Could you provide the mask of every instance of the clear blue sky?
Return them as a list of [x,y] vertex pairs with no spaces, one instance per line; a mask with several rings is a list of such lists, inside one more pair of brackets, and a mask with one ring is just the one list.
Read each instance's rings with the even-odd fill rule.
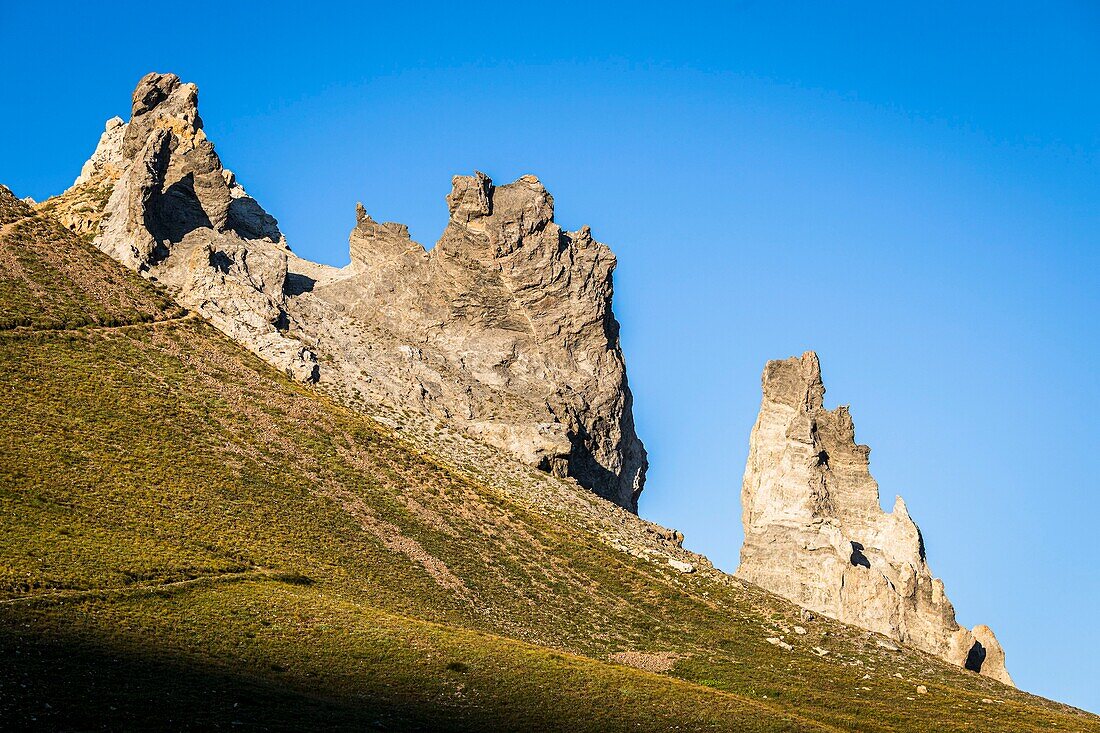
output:
[[962,624],[989,623],[1003,641],[1013,677],[1028,690],[1100,712],[1100,560],[1097,506],[1100,496],[1100,5],[1093,3],[924,3],[888,9],[877,3],[622,4],[570,3],[321,4],[51,5],[5,2],[0,7],[0,181],[38,199],[65,189],[90,153],[107,116],[128,114],[130,89],[148,70],[172,71],[199,85],[203,118],[226,164],[281,223],[297,253],[332,264],[344,265],[357,199],[375,218],[406,222],[417,240],[431,244],[444,227],[450,176],[480,168],[502,183],[529,172],[539,175],[557,199],[558,222],[571,229],[586,224],[617,253],[616,302],[641,434],[652,463],[641,515],[686,532],[688,544],[732,572],[740,544],[739,489],[764,361],[816,349],[822,358],[830,405],[849,403],[887,505],[901,492],[925,534],[932,570],[944,579]]

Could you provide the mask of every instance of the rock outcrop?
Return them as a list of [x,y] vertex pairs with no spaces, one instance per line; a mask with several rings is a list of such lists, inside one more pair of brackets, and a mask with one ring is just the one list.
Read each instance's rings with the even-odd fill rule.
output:
[[198,116],[198,89],[171,74],[150,74],[142,79],[133,95],[130,122],[110,120],[96,150],[72,188],[56,200],[42,204],[67,213],[58,217],[77,232],[91,227],[76,215],[87,209],[70,205],[71,200],[86,200],[89,190],[109,193],[100,211],[89,214],[86,222],[99,222],[92,242],[120,262],[166,285],[181,304],[199,312],[225,333],[298,379],[317,379],[316,356],[301,344],[282,335],[276,325],[285,319],[284,289],[289,251],[271,218],[256,215],[258,205],[237,186],[231,172],[224,170]]
[[119,177],[123,161],[122,152],[122,145],[127,127],[125,122],[121,118],[116,116],[108,120],[92,157],[85,163],[79,176],[74,182],[74,186],[81,186],[103,178],[113,181]]
[[120,117],[112,117],[106,124],[93,155],[84,165],[73,185],[63,195],[54,197],[41,204],[34,204],[60,221],[69,229],[87,239],[97,236],[107,201],[115,184],[121,176],[123,163],[122,142],[127,126]]
[[[431,252],[410,239],[407,228],[399,224],[374,222],[360,205],[350,240],[351,263],[346,272],[322,282],[309,282],[290,307],[296,329],[323,354],[343,353],[341,380],[365,394],[414,406],[449,421],[555,475],[570,476],[602,496],[633,510],[643,484],[647,459],[633,427],[630,395],[611,302],[614,256],[606,246],[594,240],[588,228],[566,233],[553,220],[553,199],[534,175],[497,187],[482,173],[454,177],[448,201],[451,217],[443,235]],[[345,330],[349,322],[371,326],[371,337],[363,342]],[[346,318],[325,316],[333,308]]]
[[854,426],[847,406],[826,411],[823,406],[824,389],[817,355],[809,351],[800,358],[768,362],[763,373],[763,402],[751,435],[749,456],[743,482],[742,510],[745,538],[737,575],[813,611],[883,634],[1008,684],[1012,683],[1004,664],[1004,653],[989,627],[980,624],[971,631],[959,626],[942,582],[928,568],[922,536],[899,495],[890,514],[880,508],[878,486],[869,471],[869,447],[856,444]]
[[110,120],[96,150],[69,192],[41,204],[118,261],[166,285],[180,303],[201,313],[222,331],[296,378],[315,382],[348,400],[381,402],[441,418],[555,475],[572,478],[602,496],[635,512],[647,465],[645,451],[634,430],[631,400],[611,302],[615,256],[585,228],[567,233],[553,221],[553,199],[534,175],[498,187],[484,174],[454,177],[447,201],[452,216],[443,236],[431,251],[412,241],[404,225],[374,222],[360,205],[350,239],[350,265],[339,269],[305,261],[292,254],[277,224],[223,166],[198,117],[198,89],[170,74],[148,74],[134,91],[130,121]]

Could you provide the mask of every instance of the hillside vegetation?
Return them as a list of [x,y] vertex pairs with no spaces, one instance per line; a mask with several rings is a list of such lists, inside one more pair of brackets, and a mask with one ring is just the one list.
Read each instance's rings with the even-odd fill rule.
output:
[[[0,190],[0,512],[0,719],[8,729],[167,729],[590,730],[887,731],[1100,730],[1098,718],[1012,689],[863,631],[801,613],[797,607],[715,571],[661,530],[565,482],[534,471],[441,427],[396,412],[371,416],[311,387],[293,383],[61,226]],[[669,561],[690,562],[695,572],[683,573]]]

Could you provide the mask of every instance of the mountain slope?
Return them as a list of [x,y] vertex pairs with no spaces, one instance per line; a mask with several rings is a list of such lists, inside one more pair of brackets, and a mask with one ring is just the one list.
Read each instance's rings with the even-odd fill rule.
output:
[[155,286],[122,268],[55,222],[0,191],[0,385],[6,397],[0,410],[0,597],[0,718],[18,727],[284,728],[655,730],[1100,730],[1098,718],[1000,685],[853,627],[805,615],[789,603],[730,577],[679,547],[677,537],[565,481],[548,476],[419,416],[396,413],[370,419],[279,373],[194,316],[176,311]]

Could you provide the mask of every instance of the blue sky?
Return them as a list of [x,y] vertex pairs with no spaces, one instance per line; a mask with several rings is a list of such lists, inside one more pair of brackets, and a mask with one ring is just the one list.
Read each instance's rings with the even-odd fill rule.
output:
[[450,176],[480,168],[500,183],[535,172],[556,197],[558,221],[569,230],[586,224],[617,253],[616,299],[638,422],[653,463],[640,513],[686,533],[688,544],[732,572],[740,545],[739,490],[764,362],[815,349],[822,358],[828,405],[851,404],[859,439],[872,447],[872,467],[888,508],[900,492],[925,534],[932,570],[944,579],[962,624],[990,623],[1007,649],[1009,670],[1024,689],[1100,712],[1098,535],[1100,378],[1100,5],[1092,3],[934,3],[888,8],[879,3],[657,5],[481,3],[416,6],[235,4],[168,6],[3,4],[0,8],[0,141],[0,182],[37,199],[59,192],[75,178],[109,115],[128,116],[130,89],[148,70],[172,71],[198,84],[205,126],[228,167],[280,222],[297,253],[343,265],[357,200],[377,219],[402,221],[427,245],[443,230]]

